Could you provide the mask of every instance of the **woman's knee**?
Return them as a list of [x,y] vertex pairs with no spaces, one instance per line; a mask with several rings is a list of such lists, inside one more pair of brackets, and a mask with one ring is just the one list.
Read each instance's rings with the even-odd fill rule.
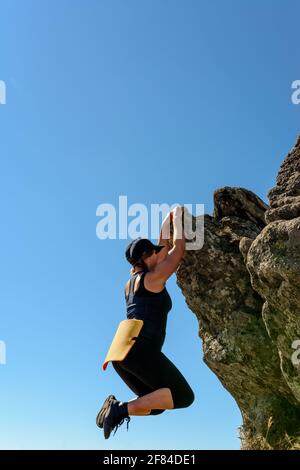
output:
[[186,407],[191,406],[193,403],[195,399],[195,396],[193,390],[190,388],[189,392],[187,393],[186,400]]
[[189,387],[190,388],[185,388],[184,391],[172,390],[171,391],[173,399],[174,407],[175,408],[185,408],[191,406],[194,401],[195,397],[193,390]]

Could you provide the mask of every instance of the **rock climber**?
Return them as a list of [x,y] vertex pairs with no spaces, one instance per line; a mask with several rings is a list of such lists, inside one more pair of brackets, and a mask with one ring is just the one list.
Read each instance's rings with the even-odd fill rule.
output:
[[[182,227],[182,207],[178,206],[166,215],[161,225],[159,242],[157,246],[148,239],[139,237],[131,241],[128,245],[125,252],[126,259],[132,266],[130,273],[131,277],[126,283],[124,292],[127,310],[127,318],[143,320],[143,326],[133,345],[123,361],[111,361],[116,372],[138,398],[126,402],[117,400],[114,395],[109,395],[104,402],[97,416],[96,421],[98,427],[103,428],[105,439],[109,438],[112,431],[116,432],[119,426],[126,420],[128,425],[131,416],[158,415],[168,410],[190,406],[194,400],[194,393],[187,381],[181,373],[162,351],[166,334],[167,316],[172,307],[172,301],[165,285],[166,281],[177,269],[184,255],[185,249],[185,238]],[[170,241],[170,226],[173,222],[173,247]]]

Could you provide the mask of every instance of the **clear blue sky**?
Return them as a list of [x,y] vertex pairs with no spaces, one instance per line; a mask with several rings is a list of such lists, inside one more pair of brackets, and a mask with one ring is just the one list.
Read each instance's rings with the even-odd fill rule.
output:
[[211,214],[213,191],[225,185],[246,187],[266,200],[267,191],[273,186],[280,163],[295,141],[300,129],[300,107],[291,103],[291,83],[300,78],[299,59],[299,2],[270,0],[188,0],[81,0],[1,0],[0,5],[0,77],[7,85],[7,104],[0,106],[0,202],[1,206],[0,339],[7,343],[7,365],[0,367],[0,448],[21,449],[239,449],[238,427],[241,423],[240,413],[233,399],[203,362],[196,318],[186,305],[173,275],[167,285],[173,300],[164,351],[186,376],[196,394],[194,406],[157,416],[132,418],[128,433],[125,424],[107,442],[95,424],[95,416],[105,397],[112,392],[121,400],[132,399],[133,395],[110,366],[102,373],[100,366],[117,325],[125,316],[123,288],[130,272],[123,253],[129,240],[99,240],[96,236],[96,207],[103,202],[117,205],[119,195],[127,195],[129,203],[204,203],[206,212]]

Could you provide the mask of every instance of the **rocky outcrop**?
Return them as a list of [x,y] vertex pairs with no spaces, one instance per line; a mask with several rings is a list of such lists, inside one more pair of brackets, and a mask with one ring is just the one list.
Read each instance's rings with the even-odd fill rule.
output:
[[292,358],[296,340],[300,338],[300,137],[295,146],[282,163],[278,174],[276,186],[268,192],[269,206],[250,190],[237,187],[224,187],[215,191],[213,216],[204,214],[204,243],[202,249],[187,251],[177,271],[177,283],[181,289],[187,304],[199,319],[199,334],[202,338],[204,361],[235,399],[241,411],[243,422],[241,427],[242,449],[283,448],[296,448],[300,431],[300,366]]

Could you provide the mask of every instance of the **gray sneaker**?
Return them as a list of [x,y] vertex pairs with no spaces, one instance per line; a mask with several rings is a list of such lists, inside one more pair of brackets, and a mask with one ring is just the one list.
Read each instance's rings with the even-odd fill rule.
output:
[[105,416],[105,415],[107,411],[110,406],[110,404],[117,401],[116,397],[113,395],[109,395],[105,400],[98,414],[97,413],[96,422],[97,426],[102,429]]

